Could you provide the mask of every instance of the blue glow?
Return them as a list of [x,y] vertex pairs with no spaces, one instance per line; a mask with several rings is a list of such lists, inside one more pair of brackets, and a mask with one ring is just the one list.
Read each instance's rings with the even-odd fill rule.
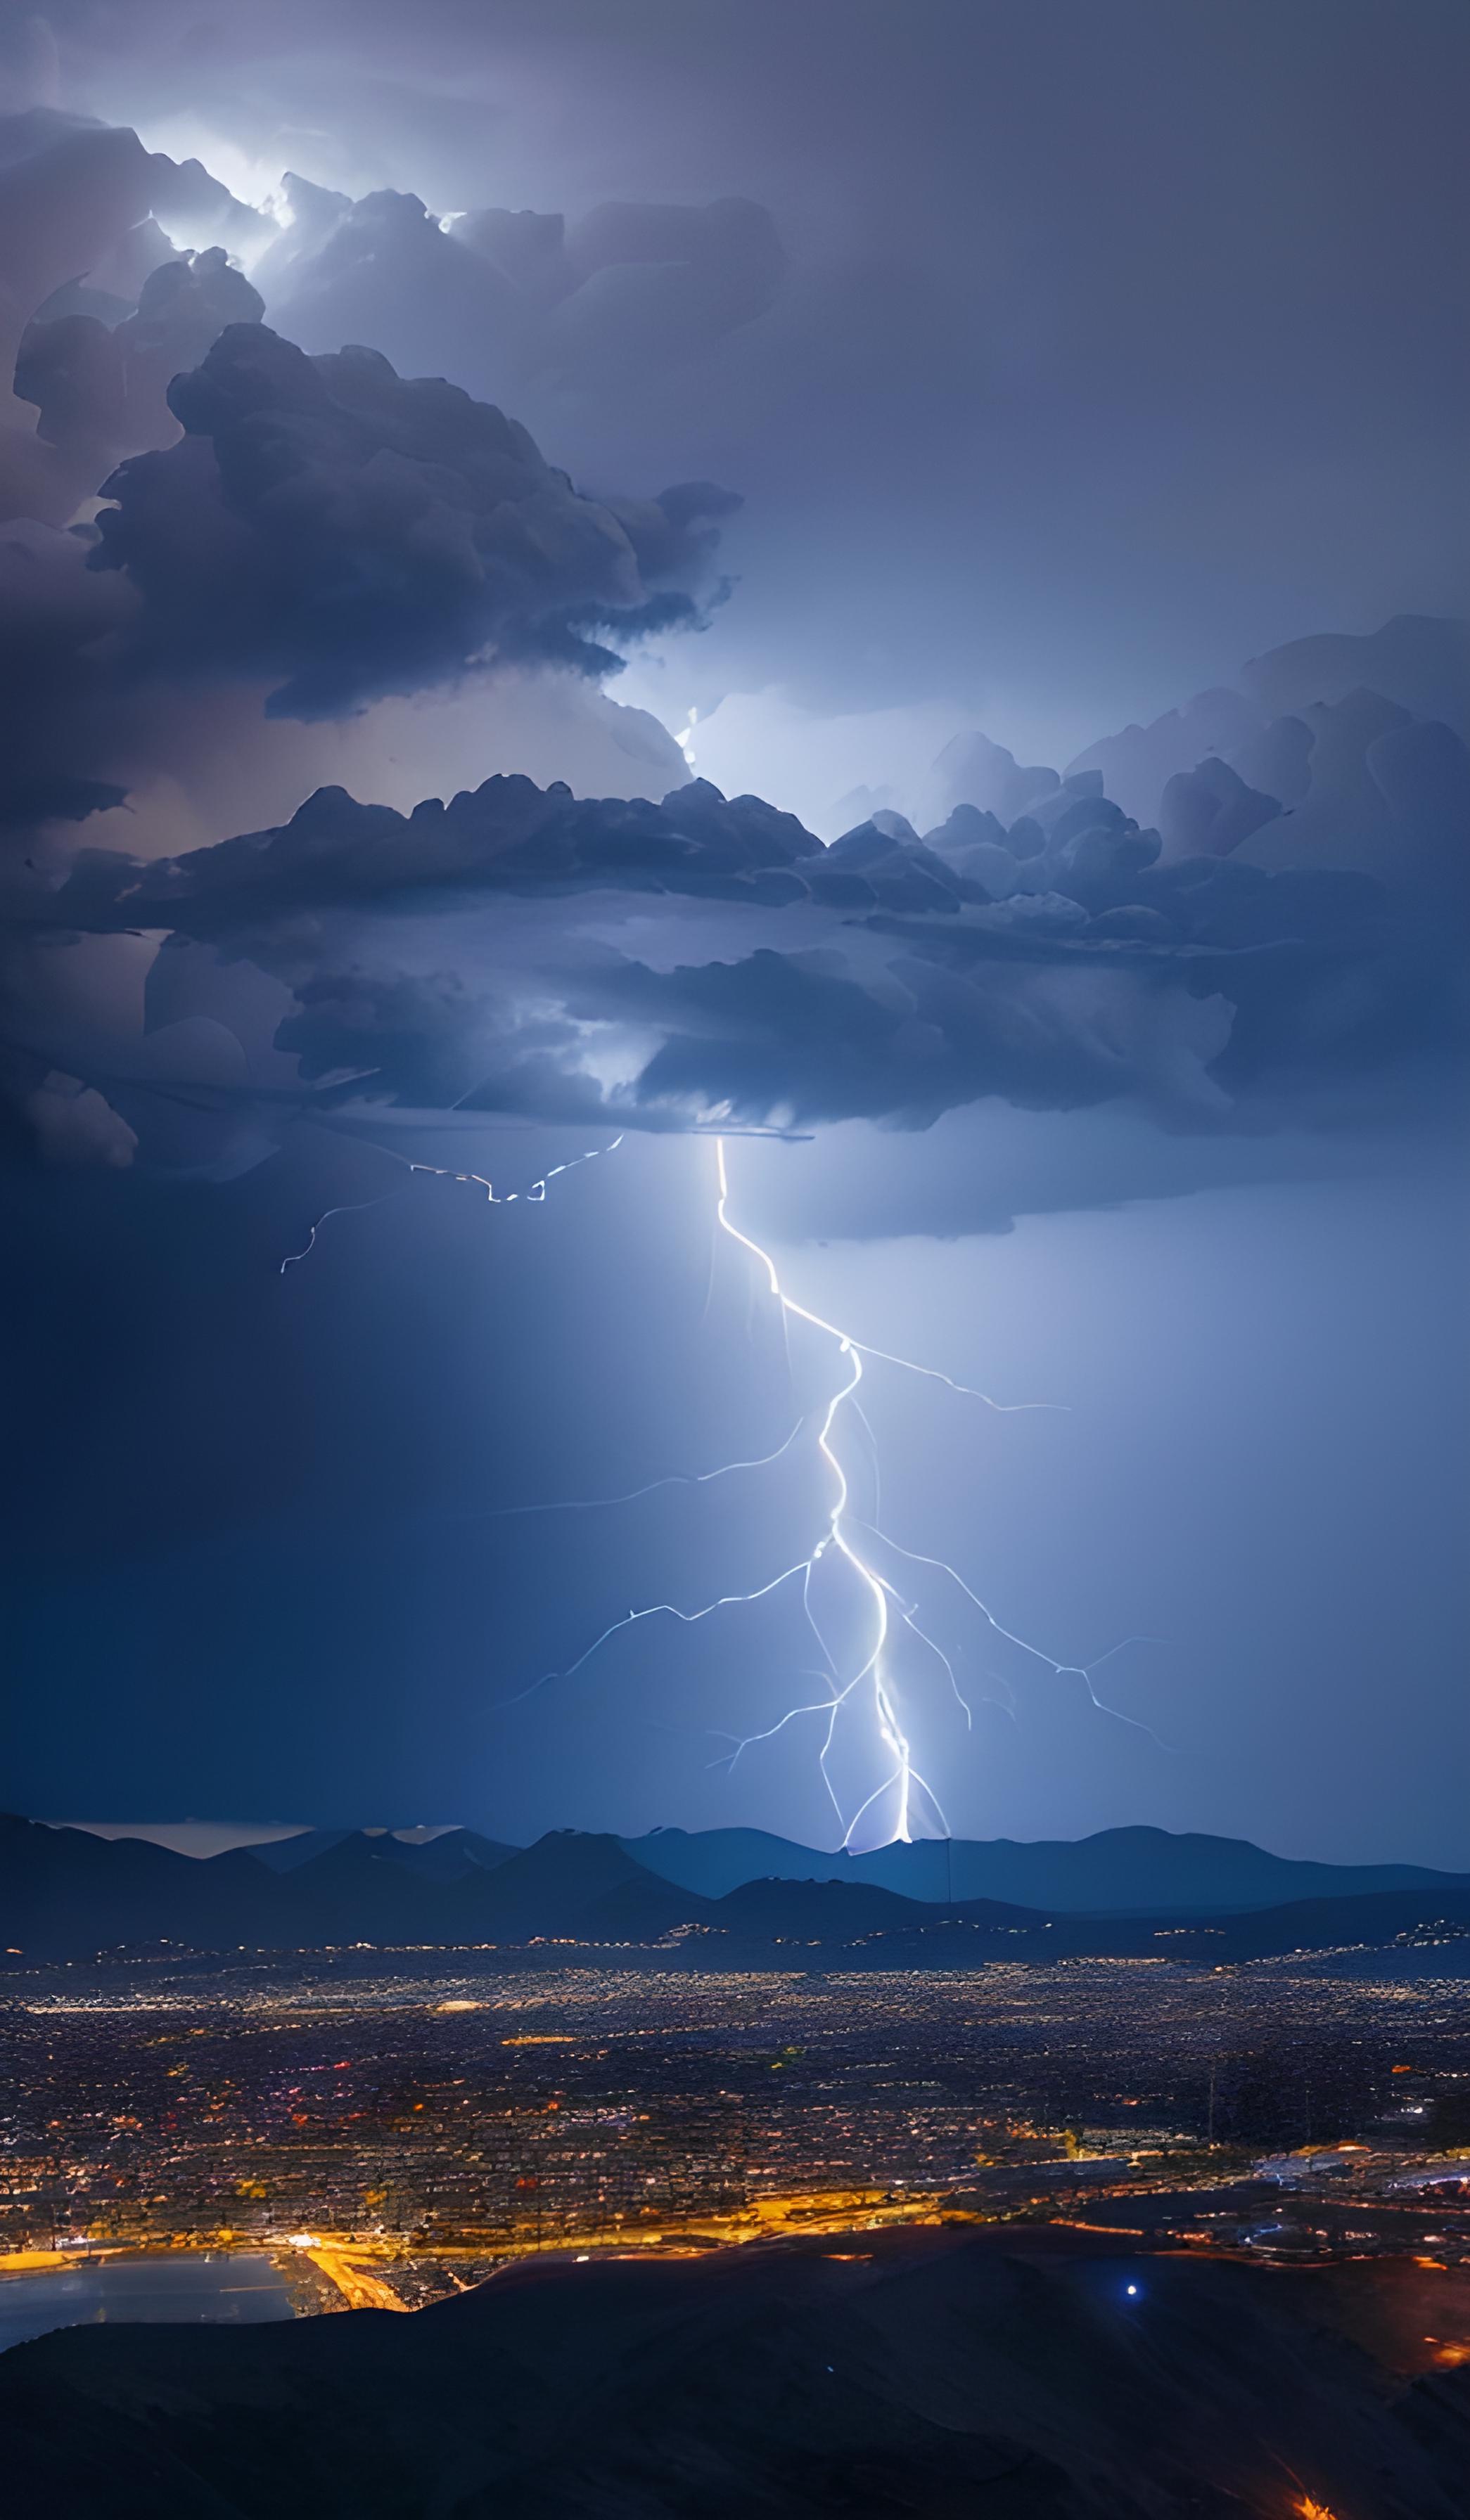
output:
[[[907,1548],[852,1510],[850,1475],[839,1446],[844,1417],[855,1416],[872,1447],[872,1431],[856,1398],[866,1360],[897,1368],[1008,1416],[1057,1403],[1002,1403],[932,1367],[865,1343],[785,1292],[771,1254],[731,1221],[725,1140],[715,1138],[716,1225],[760,1267],[784,1328],[799,1324],[832,1341],[847,1371],[822,1407],[804,1416],[772,1454],[701,1473],[699,1484],[780,1459],[807,1425],[816,1424],[815,1447],[829,1483],[831,1502],[810,1549],[757,1588],[716,1597],[691,1609],[666,1600],[635,1607],[611,1622],[571,1664],[542,1677],[502,1704],[514,1705],[581,1671],[612,1638],[652,1617],[694,1626],[728,1608],[758,1602],[800,1579],[804,1614],[820,1652],[823,1694],[792,1704],[766,1728],[734,1737],[719,1764],[731,1771],[745,1752],[779,1735],[801,1719],[815,1718],[823,1727],[817,1764],[846,1847],[854,1851],[854,1836],[865,1820],[881,1807],[886,1842],[951,1833],[937,1792],[915,1764],[889,1654],[894,1623],[900,1622],[939,1664],[969,1730],[974,1716],[949,1658],[920,1621],[920,1603],[905,1598],[873,1558],[872,1544],[916,1567],[930,1567],[952,1582],[996,1637],[1031,1656],[1055,1676],[1080,1677],[1098,1710],[1139,1731],[1150,1732],[1100,1699],[1092,1673],[1137,1639],[1125,1639],[1086,1667],[1061,1662],[1001,1622],[947,1561]],[[811,1582],[817,1568],[836,1559],[849,1574],[864,1618],[864,1642],[846,1674],[812,1604]],[[841,1718],[847,1709],[866,1716],[879,1779],[850,1812],[846,1811],[829,1767]],[[509,1509],[533,1513],[559,1509],[542,1505]],[[672,1481],[654,1481],[636,1495]]]

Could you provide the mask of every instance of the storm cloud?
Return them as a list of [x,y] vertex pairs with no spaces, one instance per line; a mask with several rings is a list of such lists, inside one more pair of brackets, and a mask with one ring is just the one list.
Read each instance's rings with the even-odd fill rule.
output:
[[[1171,849],[1103,793],[1100,772],[1026,774],[1026,808],[1008,826],[990,809],[963,803],[922,840],[898,815],[880,813],[827,848],[794,817],[694,781],[657,802],[584,799],[510,777],[402,814],[323,789],[284,825],[152,864],[84,849],[59,888],[33,884],[8,904],[17,925],[37,932],[165,934],[179,948],[249,960],[294,995],[268,1045],[336,1097],[658,1128],[729,1120],[799,1128],[860,1117],[914,1127],[988,1096],[1043,1110],[1128,1101],[1173,1130],[1346,1124],[1448,1079],[1464,1052],[1465,828],[1440,832],[1435,820],[1470,765],[1453,731],[1401,713],[1396,734],[1421,774],[1378,801],[1395,845],[1362,867],[1351,819],[1340,851],[1263,793],[1241,814],[1242,782],[1210,759],[1194,775],[1217,820]],[[1220,794],[1238,828],[1219,831]]]
[[580,497],[516,422],[439,379],[401,380],[382,353],[354,346],[313,360],[260,324],[226,328],[196,371],[172,381],[168,400],[186,434],[175,448],[128,459],[105,483],[92,567],[122,569],[141,600],[132,648],[148,671],[232,673],[272,683],[266,709],[282,715],[335,715],[385,694],[423,689],[488,662],[543,661],[602,675],[621,661],[605,637],[628,639],[698,618],[690,582],[704,576],[715,537],[711,522],[738,502],[710,484],[684,485],[649,502],[599,503]]
[[787,261],[769,211],[739,198],[696,205],[619,202],[600,204],[570,221],[563,214],[488,205],[443,221],[415,195],[384,190],[355,201],[288,172],[282,198],[291,222],[254,268],[274,322],[309,349],[327,349],[346,338],[370,338],[402,366],[423,367],[454,339],[459,371],[489,391],[538,380],[549,388],[656,377],[762,314],[778,292]]
[[[176,974],[253,967],[283,998],[207,1094],[248,1093],[253,1073],[321,1093],[664,1127],[723,1116],[801,1127],[862,1117],[918,1127],[983,1097],[1054,1110],[1129,1100],[1171,1129],[1252,1129],[1373,1110],[1457,1054],[1469,786],[1463,626],[1406,619],[1368,639],[1299,640],[1163,717],[1093,745],[1067,770],[1032,764],[977,731],[941,752],[917,825],[879,807],[829,848],[780,806],[692,782],[663,797],[595,798],[501,776],[398,810],[325,785],[278,822],[170,851],[155,775],[229,742],[252,716],[328,726],[497,674],[608,678],[631,645],[707,622],[720,596],[718,530],[740,501],[702,479],[649,496],[586,495],[486,393],[513,383],[582,444],[594,402],[617,439],[635,408],[658,443],[658,404],[739,343],[744,375],[769,384],[816,304],[771,209],[741,192],[700,202],[601,201],[567,212],[458,204],[389,182],[363,189],[290,171],[264,209],[239,200],[204,166],[85,117],[41,110],[6,125],[9,220],[23,248],[16,382],[55,480],[92,480],[102,504],[62,533],[27,523],[7,549],[0,626],[22,703],[5,819],[29,852],[4,901],[24,1019],[15,1028],[24,1093],[45,1089],[69,1037],[89,1089],[109,1093],[108,1058],[70,1005],[49,1023],[41,962],[63,968],[66,937],[130,939]],[[821,337],[841,372],[859,303],[829,266]],[[135,1052],[112,1059],[128,1128],[149,1086]],[[866,552],[872,506],[853,510],[853,550]],[[886,387],[869,372],[863,410],[881,418]],[[913,472],[901,435],[888,436],[895,475]],[[139,847],[117,818],[141,804]]]
[[[444,382],[479,330],[450,299],[435,299],[388,231],[298,186],[295,230],[234,196],[200,161],[146,148],[133,131],[44,105],[0,122],[0,235],[6,262],[0,355],[15,383],[0,416],[0,510],[13,520],[0,548],[0,662],[12,701],[0,821],[29,848],[54,827],[133,802],[161,846],[208,795],[207,837],[229,825],[223,790],[295,803],[341,762],[413,755],[399,718],[379,743],[302,745],[265,721],[370,715],[390,696],[444,699],[494,673],[522,684],[520,767],[541,769],[560,738],[572,776],[679,770],[675,746],[648,715],[618,711],[598,691],[631,641],[699,623],[723,590],[713,564],[718,520],[740,504],[732,493],[696,481],[658,494],[582,496],[516,421]],[[450,263],[545,311],[658,242],[666,282],[697,281],[699,304],[734,311],[744,282],[715,283],[721,254],[754,267],[744,211],[727,203],[712,214],[652,209],[557,236],[558,271],[511,282],[487,254],[526,264],[520,214],[504,213],[484,251],[451,240],[419,204],[410,213]],[[349,290],[314,362],[262,323],[267,301],[233,256],[265,268],[271,239],[300,267],[341,229],[345,211],[369,263],[422,313],[425,380],[401,379],[376,350],[354,349]]]
[[[173,372],[196,361],[226,321],[261,308],[240,272],[226,273],[226,251],[262,236],[270,224],[194,160],[182,162],[146,149],[134,131],[42,106],[0,120],[0,517],[24,516],[63,525],[80,500],[95,492],[108,462],[175,433],[161,396]],[[209,248],[198,260],[172,241],[164,223],[179,226],[188,243]],[[181,259],[185,268],[161,285],[155,274]]]

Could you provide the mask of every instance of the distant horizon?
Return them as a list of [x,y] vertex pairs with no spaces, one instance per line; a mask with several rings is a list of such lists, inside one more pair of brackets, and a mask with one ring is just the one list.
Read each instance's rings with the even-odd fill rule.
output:
[[1245,1846],[1278,1861],[1341,1870],[1389,1869],[1406,1866],[1453,1879],[1470,1875],[1470,1868],[1431,1863],[1415,1855],[1341,1858],[1289,1852],[1247,1835],[1201,1829],[1171,1829],[1150,1822],[1120,1822],[1075,1835],[972,1837],[956,1834],[888,1840],[883,1846],[858,1850],[820,1846],[755,1823],[721,1823],[702,1830],[671,1822],[644,1830],[593,1829],[567,1822],[520,1839],[471,1822],[335,1822],[154,1821],[54,1819],[44,1815],[28,1815],[49,1829],[71,1828],[112,1841],[134,1838],[202,1860],[237,1849],[270,1845],[312,1834],[391,1836],[402,1842],[426,1843],[462,1829],[521,1852],[557,1833],[610,1837],[626,1846],[659,1834],[680,1834],[694,1839],[730,1835],[758,1836],[831,1859],[847,1851],[853,1862],[887,1854],[900,1845],[1033,1846],[1079,1846],[1114,1836],[1144,1833],[1175,1840],[1197,1839],[1219,1845]]

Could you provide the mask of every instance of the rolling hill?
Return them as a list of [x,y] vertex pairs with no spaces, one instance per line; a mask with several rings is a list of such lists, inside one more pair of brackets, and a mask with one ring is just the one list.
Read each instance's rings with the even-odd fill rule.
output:
[[1314,2508],[1366,2520],[1459,2520],[1470,2460],[1470,2367],[1435,2370],[1423,2337],[1470,2325],[1470,2280],[1407,2264],[1293,2271],[1146,2250],[1138,2240],[1018,2228],[892,2231],[722,2250],[701,2260],[527,2263],[453,2300],[403,2318],[380,2311],[248,2326],[100,2326],[62,2331],[15,2348],[0,2360],[0,2418],[14,2507],[69,2520],[490,2520],[493,2513],[547,2520],[695,2520],[693,2515],[955,2520],[1222,2520]]

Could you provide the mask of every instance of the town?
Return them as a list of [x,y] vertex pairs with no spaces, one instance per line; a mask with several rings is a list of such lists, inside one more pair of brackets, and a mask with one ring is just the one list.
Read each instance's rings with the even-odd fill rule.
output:
[[4,2007],[9,2113],[0,2129],[0,2252],[10,2269],[69,2265],[100,2253],[217,2248],[280,2252],[303,2306],[422,2305],[528,2251],[702,2248],[758,2236],[947,2219],[1058,2221],[1274,2257],[1408,2253],[1470,2260],[1470,2026],[1457,1983],[1430,1978],[1377,1984],[1271,1966],[1202,1971],[1168,1961],[994,1965],[977,1972],[715,1977],[586,1967],[496,1976],[470,1953],[354,1952],[230,1966],[178,1954],[21,1973]]

